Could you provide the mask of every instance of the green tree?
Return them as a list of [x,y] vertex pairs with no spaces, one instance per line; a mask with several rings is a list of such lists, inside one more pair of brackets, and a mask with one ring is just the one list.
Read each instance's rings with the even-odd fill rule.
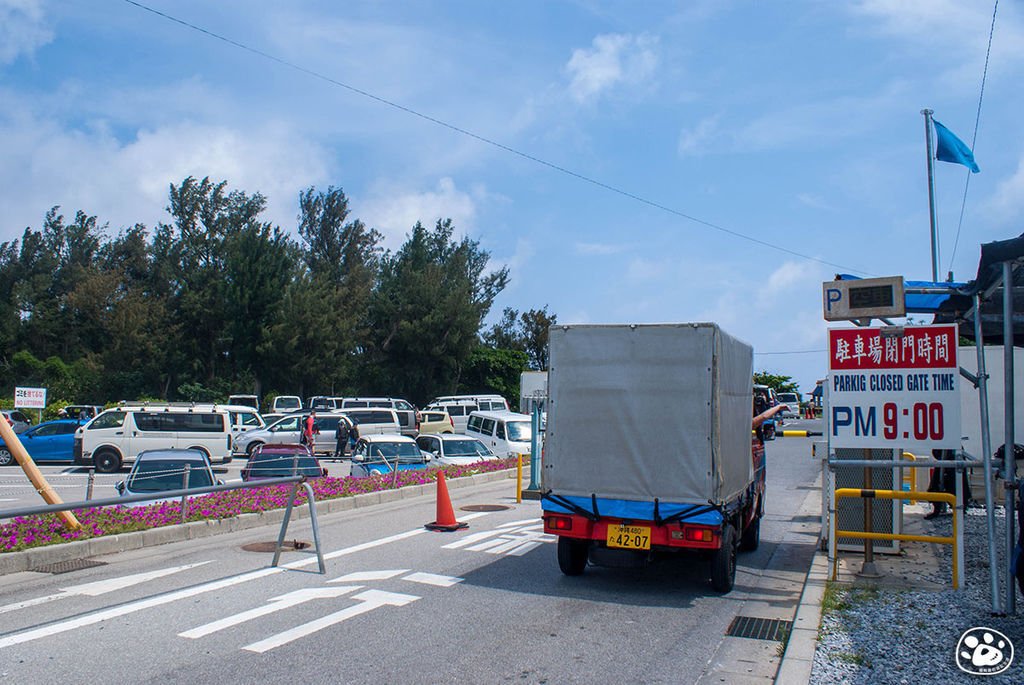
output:
[[458,391],[465,394],[483,394],[496,393],[510,400],[514,407],[519,397],[521,373],[528,368],[528,356],[524,351],[505,349],[496,349],[480,345],[473,350],[467,362]]
[[779,375],[764,371],[759,371],[754,374],[753,381],[756,384],[766,385],[778,392],[798,392],[798,384],[792,380],[790,376]]
[[478,342],[478,332],[495,298],[508,283],[508,268],[487,272],[490,254],[480,248],[478,242],[466,238],[453,240],[454,227],[451,219],[439,220],[432,230],[418,222],[398,252],[383,257],[378,285],[370,310],[371,328],[365,358],[371,363],[364,367],[374,375],[367,380],[379,388],[389,388],[415,402],[423,402],[439,392],[453,392],[458,388],[464,367]]

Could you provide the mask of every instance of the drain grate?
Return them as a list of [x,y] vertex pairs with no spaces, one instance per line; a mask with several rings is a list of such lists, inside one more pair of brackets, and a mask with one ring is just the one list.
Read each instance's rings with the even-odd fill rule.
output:
[[463,511],[474,512],[493,512],[506,510],[510,508],[504,505],[484,504],[478,505],[467,505],[459,508]]
[[791,621],[776,619],[771,619],[737,616],[732,622],[726,634],[727,636],[783,642],[790,631],[792,625]]
[[[242,550],[250,552],[272,553],[276,551],[277,547],[277,540],[272,541],[251,543],[242,546]],[[282,543],[282,551],[290,551],[306,549],[313,544],[307,541],[291,540],[287,540]]]
[[30,570],[43,573],[57,574],[61,574],[100,566],[107,565],[106,562],[102,562],[88,559],[84,559],[79,558],[65,561],[42,565]]

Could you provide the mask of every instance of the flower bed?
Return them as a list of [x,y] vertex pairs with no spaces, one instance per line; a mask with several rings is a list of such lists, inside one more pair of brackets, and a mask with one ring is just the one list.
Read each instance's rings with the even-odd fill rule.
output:
[[[177,524],[181,522],[180,499],[136,508],[112,507],[77,509],[73,512],[83,527],[78,530],[67,530],[56,514],[15,518],[0,525],[0,553],[17,551],[38,547]],[[309,481],[317,501],[434,482],[439,471],[444,471],[446,479],[514,468],[516,459],[502,459],[462,466],[450,466],[420,470],[404,470],[394,474],[362,478],[350,477],[323,477]],[[189,500],[187,521],[231,518],[246,513],[256,513],[285,507],[293,486],[287,484],[258,488],[233,490],[194,497]],[[305,502],[305,490],[299,489],[300,502]]]

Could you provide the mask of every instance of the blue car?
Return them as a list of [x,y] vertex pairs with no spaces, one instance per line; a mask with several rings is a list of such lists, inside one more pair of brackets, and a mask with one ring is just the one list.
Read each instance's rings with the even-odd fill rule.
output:
[[[18,435],[19,439],[31,458],[36,462],[74,462],[74,433],[82,423],[77,420],[64,419],[45,422],[39,424]],[[13,455],[4,442],[0,439],[0,467],[15,463]]]
[[422,452],[415,441],[410,437],[398,434],[366,435],[359,439],[353,450],[350,476],[363,477],[393,473],[397,470],[413,470],[426,469],[433,456],[430,454]]

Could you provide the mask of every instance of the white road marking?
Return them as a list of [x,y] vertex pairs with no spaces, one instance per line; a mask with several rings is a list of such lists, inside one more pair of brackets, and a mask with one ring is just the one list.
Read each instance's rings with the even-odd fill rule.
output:
[[182,566],[172,567],[155,571],[97,581],[80,585],[64,588],[58,593],[19,602],[0,607],[0,614],[28,607],[35,606],[77,595],[97,596],[117,590],[207,564],[212,562],[207,561]]
[[450,587],[458,583],[463,582],[463,578],[419,572],[404,576],[402,580],[442,587]]
[[541,546],[542,542],[533,541],[525,543],[514,549],[508,552],[509,555],[514,556],[521,556],[535,548]]
[[519,526],[526,526],[530,527],[543,526],[543,521],[539,521],[537,517],[529,519],[504,523],[499,525],[498,528],[507,528]]
[[[162,605],[240,584],[289,570],[298,569],[318,563],[318,559],[314,556],[275,567],[269,567],[198,585],[97,611],[93,613],[38,628],[25,630],[0,637],[0,649],[51,636]],[[341,549],[324,555],[325,560],[341,557],[429,532],[421,528]],[[489,511],[466,515],[464,521],[490,515]]]
[[340,586],[324,588],[303,589],[270,599],[268,604],[215,621],[178,634],[181,637],[196,639],[275,612],[317,599],[329,599],[339,597],[363,588],[358,586]]
[[0,648],[3,648],[58,634],[150,608],[166,604],[235,585],[266,576],[282,572],[283,568],[266,568],[198,585],[113,607],[65,621],[0,637]]
[[328,583],[347,582],[363,582],[373,580],[382,580],[389,579],[404,573],[408,573],[409,569],[400,569],[396,570],[368,571],[351,573],[341,577],[329,580]]
[[499,538],[488,540],[480,544],[468,548],[469,551],[479,552],[488,550],[492,548],[503,544],[508,541],[500,537]]
[[420,598],[416,596],[375,590],[369,590],[353,596],[353,599],[360,600],[360,603],[283,632],[266,639],[247,645],[243,649],[257,653],[264,653],[275,648],[309,635],[336,624],[386,605],[397,606],[403,606]]
[[455,542],[443,546],[442,549],[456,549],[467,546],[496,535],[498,535],[503,531],[497,530],[493,530],[489,531],[484,531],[471,534]]

